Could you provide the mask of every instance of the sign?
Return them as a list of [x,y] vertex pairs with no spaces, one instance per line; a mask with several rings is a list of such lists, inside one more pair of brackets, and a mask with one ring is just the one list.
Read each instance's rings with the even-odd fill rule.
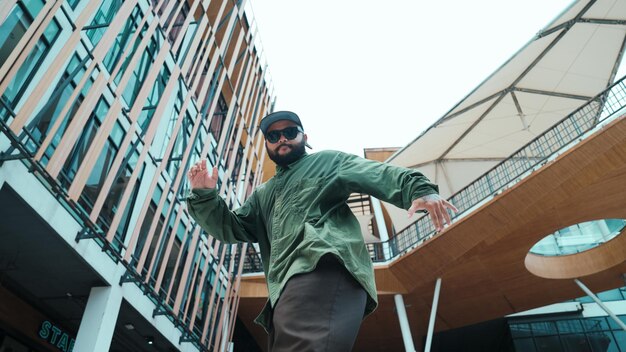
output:
[[66,352],[72,352],[75,343],[75,339],[70,337],[70,335],[48,321],[47,320],[42,322],[41,327],[38,333],[39,337],[45,340],[57,348],[61,351]]

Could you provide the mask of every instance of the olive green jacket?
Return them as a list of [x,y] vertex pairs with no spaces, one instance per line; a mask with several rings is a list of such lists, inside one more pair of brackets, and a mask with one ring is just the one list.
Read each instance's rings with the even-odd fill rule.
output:
[[263,311],[255,321],[268,331],[271,324],[271,307],[274,307],[288,279],[294,275],[313,271],[319,258],[328,253],[333,253],[368,293],[365,315],[372,312],[378,306],[372,261],[365,245],[359,224],[346,202],[351,193],[364,193],[408,210],[413,200],[426,195],[437,193],[438,188],[418,171],[364,159],[351,154],[334,151],[325,151],[306,155],[286,167],[277,166],[276,175],[258,187],[240,208],[231,211],[215,189],[198,189],[193,191],[187,200],[190,214],[202,228],[219,240],[230,243],[243,242],[258,242],[270,297]]

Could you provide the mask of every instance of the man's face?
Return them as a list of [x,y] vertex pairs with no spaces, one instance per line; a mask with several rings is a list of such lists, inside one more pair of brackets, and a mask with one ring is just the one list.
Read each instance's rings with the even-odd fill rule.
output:
[[[272,143],[266,139],[265,144],[268,155],[277,165],[286,166],[299,159],[299,157],[305,154],[305,146],[307,139],[307,135],[301,132],[300,131],[294,139],[290,140],[281,133],[280,138],[274,143]],[[268,127],[267,132],[278,131],[291,127],[298,127],[297,123],[287,120],[279,120]]]

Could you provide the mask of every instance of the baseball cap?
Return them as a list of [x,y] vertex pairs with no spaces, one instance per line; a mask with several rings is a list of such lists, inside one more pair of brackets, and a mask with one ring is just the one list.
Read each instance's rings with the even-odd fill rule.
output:
[[[297,114],[293,112],[289,111],[278,111],[269,114],[264,117],[260,122],[259,127],[263,134],[265,135],[269,127],[274,123],[281,120],[288,120],[293,122],[299,126],[304,130],[301,122]],[[312,148],[307,142],[305,147]]]
[[288,120],[293,122],[303,128],[302,124],[297,114],[293,112],[289,111],[279,111],[268,114],[260,121],[260,129],[264,135],[265,135],[269,126],[278,121],[283,120]]

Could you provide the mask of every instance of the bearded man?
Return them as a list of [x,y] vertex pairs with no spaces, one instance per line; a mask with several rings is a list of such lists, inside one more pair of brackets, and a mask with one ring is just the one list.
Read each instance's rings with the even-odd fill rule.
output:
[[269,157],[276,165],[276,175],[257,188],[240,208],[231,211],[216,190],[218,172],[216,167],[209,174],[205,159],[197,163],[187,172],[192,190],[187,202],[190,214],[202,228],[218,239],[227,243],[248,242],[258,243],[270,298],[256,321],[264,327],[269,336],[269,350],[273,352],[292,351],[351,351],[363,318],[374,311],[377,305],[373,266],[357,220],[347,204],[350,193],[364,193],[408,210],[409,216],[419,210],[427,211],[438,232],[451,220],[447,209],[457,211],[454,206],[438,195],[438,188],[418,171],[364,159],[357,156],[336,151],[324,151],[308,154],[305,149],[308,140],[299,117],[294,112],[280,111],[268,115],[261,120],[260,129],[265,137],[265,145]]

